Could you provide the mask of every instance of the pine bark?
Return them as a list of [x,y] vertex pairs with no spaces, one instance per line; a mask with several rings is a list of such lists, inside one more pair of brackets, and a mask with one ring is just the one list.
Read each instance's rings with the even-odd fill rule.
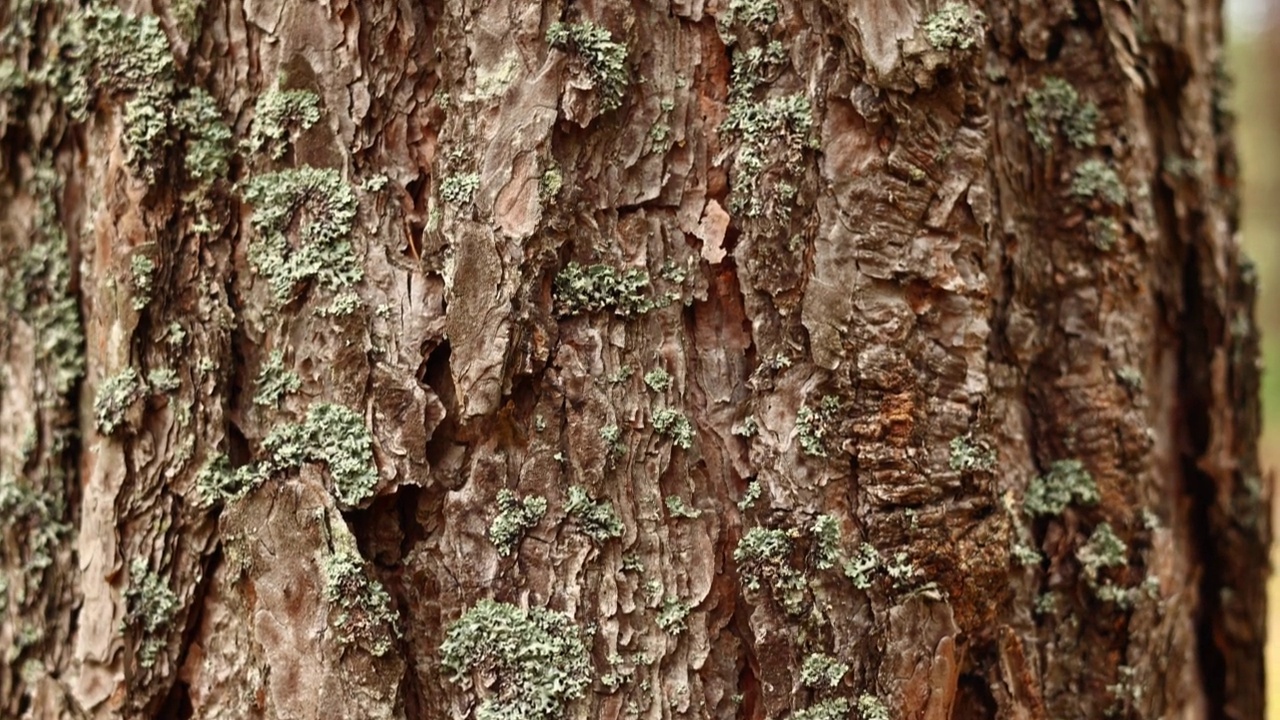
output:
[[60,0],[0,2],[0,268],[6,304],[0,386],[0,716],[40,718],[1001,718],[1261,718],[1269,483],[1257,467],[1258,377],[1253,271],[1236,246],[1236,180],[1218,1],[965,2],[790,0],[564,3],[203,0],[84,7]]

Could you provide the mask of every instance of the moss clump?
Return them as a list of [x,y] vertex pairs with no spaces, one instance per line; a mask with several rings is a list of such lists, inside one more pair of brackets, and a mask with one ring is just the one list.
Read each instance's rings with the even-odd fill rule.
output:
[[481,685],[484,696],[476,712],[476,720],[554,720],[563,716],[568,703],[582,696],[589,683],[591,671],[588,653],[577,628],[569,617],[561,613],[539,608],[524,610],[510,604],[483,599],[449,627],[440,649],[442,665],[454,682],[470,689],[473,675],[479,674],[486,678]]
[[1091,147],[1096,144],[1095,130],[1100,114],[1096,105],[1083,99],[1073,85],[1062,79],[1055,77],[1046,77],[1040,89],[1029,92],[1027,96],[1026,123],[1033,142],[1043,149],[1051,148],[1056,134],[1060,133],[1076,148]]
[[186,147],[183,159],[188,176],[200,183],[207,183],[226,175],[232,150],[232,132],[223,120],[215,100],[203,88],[193,88],[187,97],[177,103],[176,118],[186,137]]
[[570,316],[582,313],[608,310],[619,316],[628,317],[645,313],[655,306],[648,295],[650,280],[647,271],[633,268],[621,271],[611,266],[602,264],[583,266],[571,261],[555,278],[554,286],[556,299],[560,314]]
[[794,712],[789,716],[791,720],[845,720],[849,717],[850,707],[849,701],[843,698],[832,698],[820,702],[807,708]]
[[796,165],[800,160],[802,151],[811,141],[813,122],[811,102],[805,95],[798,94],[755,101],[744,95],[730,104],[728,115],[721,128],[726,134],[738,136],[739,144],[734,163],[735,177],[729,210],[757,218],[765,213],[766,203],[761,182],[765,167],[775,161],[787,165]]
[[1097,159],[1088,159],[1076,167],[1070,191],[1075,197],[1086,198],[1099,197],[1112,204],[1121,205],[1126,201],[1127,192],[1117,173],[1105,161]]
[[864,693],[858,698],[857,705],[860,720],[891,720],[891,716],[888,708],[884,702],[874,695]]
[[250,149],[257,151],[267,149],[274,160],[283,157],[290,142],[294,141],[299,135],[314,126],[320,119],[319,97],[316,93],[304,90],[282,90],[275,86],[259,97],[255,106],[255,113],[248,142]]
[[547,499],[539,496],[530,496],[521,500],[511,490],[503,489],[497,494],[498,513],[490,525],[488,535],[500,554],[505,557],[512,554],[527,531],[537,525],[548,509]]
[[863,543],[854,557],[844,564],[844,573],[852,582],[855,587],[861,590],[866,590],[871,587],[873,573],[882,568],[882,559],[876,548],[868,543]]
[[149,304],[153,291],[155,264],[149,257],[141,253],[135,253],[130,259],[130,268],[134,294],[132,301],[132,305],[135,310],[142,310]]
[[644,375],[643,379],[646,385],[654,392],[661,393],[670,388],[672,380],[670,374],[661,368],[657,368]]
[[660,435],[670,438],[673,444],[684,449],[691,449],[693,441],[693,428],[688,418],[678,411],[664,407],[654,412],[652,418],[654,430]]
[[837,687],[849,670],[849,665],[838,660],[833,656],[823,653],[814,653],[807,656],[803,662],[801,669],[801,682],[809,688],[829,689]]
[[1100,497],[1095,481],[1079,460],[1061,460],[1053,463],[1048,473],[1033,480],[1028,488],[1024,502],[1024,506],[1029,514],[1036,516],[1046,516],[1059,515],[1071,504],[1092,505],[1100,501]]
[[140,631],[143,637],[139,652],[139,664],[144,668],[152,668],[159,653],[165,646],[165,635],[169,625],[179,608],[178,598],[161,576],[150,571],[145,560],[136,558],[130,565],[130,583],[124,595],[126,607],[125,624]]
[[102,434],[111,436],[125,421],[125,416],[130,407],[144,396],[145,390],[135,369],[129,366],[116,375],[105,379],[99,387],[94,403],[95,425]]
[[627,49],[625,45],[615,42],[607,29],[590,22],[568,24],[556,21],[547,31],[547,41],[553,47],[576,53],[581,59],[587,73],[599,95],[600,106],[606,113],[620,106],[624,92],[628,84],[628,76],[626,66]]
[[840,523],[833,515],[825,514],[818,516],[811,528],[811,532],[814,542],[813,548],[814,566],[819,569],[831,569],[839,558]]
[[665,504],[671,517],[676,518],[695,519],[701,516],[701,511],[688,505],[683,499],[676,495],[672,495],[665,498]]
[[440,187],[441,198],[451,205],[460,206],[468,205],[472,202],[480,184],[480,176],[476,173],[466,173],[448,176],[442,180]]
[[568,493],[568,501],[565,506],[566,513],[575,520],[584,533],[599,543],[612,538],[621,537],[624,531],[623,524],[616,514],[611,504],[606,501],[594,501],[583,487],[575,485],[570,487]]
[[[249,248],[248,257],[255,270],[266,279],[276,302],[288,302],[298,283],[314,279],[325,289],[337,290],[354,284],[362,278],[363,272],[349,239],[357,212],[357,200],[353,190],[341,178],[336,170],[305,167],[255,177],[245,186],[244,199],[255,208],[251,222],[259,237]],[[299,241],[296,248],[289,238],[289,233],[298,226]]]
[[656,620],[658,627],[673,635],[677,635],[685,630],[687,618],[692,609],[689,604],[681,601],[677,598],[665,598],[663,606]]
[[950,444],[950,453],[949,466],[953,471],[960,472],[991,471],[995,466],[996,458],[994,451],[984,442],[966,435],[953,438]]
[[392,607],[390,596],[381,583],[368,577],[364,569],[364,563],[354,546],[354,537],[342,535],[337,550],[323,561],[322,568],[325,580],[324,591],[325,600],[338,613],[330,621],[340,643],[362,647],[371,654],[378,657],[385,655],[399,636],[397,625],[398,616]]
[[948,2],[926,19],[924,28],[926,36],[933,47],[940,50],[969,50],[976,45],[981,36],[982,30],[980,15],[963,2]]
[[275,350],[270,355],[268,360],[261,368],[255,381],[257,391],[254,396],[254,403],[261,406],[275,406],[283,396],[297,392],[301,386],[301,379],[296,373],[285,368],[283,351]]
[[341,505],[347,508],[353,507],[370,497],[379,480],[372,452],[372,440],[361,416],[349,409],[339,405],[320,403],[311,408],[304,423],[284,425],[272,431],[262,443],[269,456],[261,469],[264,474],[301,466],[305,462],[326,463],[333,481],[333,493]]

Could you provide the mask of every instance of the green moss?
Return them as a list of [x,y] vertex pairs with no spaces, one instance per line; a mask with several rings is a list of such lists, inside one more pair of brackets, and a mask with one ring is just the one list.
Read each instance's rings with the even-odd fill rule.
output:
[[701,511],[686,504],[684,500],[676,495],[666,496],[665,504],[671,517],[676,518],[696,519],[701,516]]
[[1126,201],[1127,192],[1117,173],[1105,161],[1097,159],[1089,159],[1082,162],[1075,170],[1071,187],[1071,191],[1074,196],[1082,198],[1091,198],[1098,197],[1112,204],[1121,205]]
[[450,674],[452,681],[471,689],[472,676],[481,671],[487,679],[483,686],[476,689],[482,696],[475,714],[476,720],[556,720],[564,715],[569,702],[582,697],[589,683],[591,668],[587,649],[572,619],[561,613],[539,608],[524,610],[510,604],[483,599],[449,627],[440,649],[442,667]]
[[791,720],[847,720],[851,708],[849,701],[843,698],[832,698],[817,703],[805,709],[794,712],[789,716]]
[[655,432],[671,439],[675,446],[685,449],[691,449],[693,441],[693,428],[688,418],[678,411],[668,408],[664,408],[655,411],[652,416],[652,422]]
[[177,373],[174,369],[167,367],[161,367],[148,372],[147,383],[151,392],[165,394],[174,392],[180,387],[181,383],[180,379]]
[[104,379],[98,389],[94,404],[95,425],[102,434],[111,436],[125,421],[126,413],[133,404],[144,396],[145,392],[137,372],[133,367],[129,366],[116,375]]
[[726,135],[738,137],[739,146],[735,156],[733,194],[730,199],[730,211],[752,217],[760,217],[767,207],[761,181],[765,167],[775,160],[793,164],[799,160],[801,151],[811,143],[813,120],[810,100],[802,94],[776,96],[759,102],[744,96],[730,103],[728,115],[721,129]]
[[449,204],[459,206],[468,205],[472,202],[479,187],[480,177],[477,173],[455,174],[443,179],[440,186],[441,197]]
[[994,451],[984,442],[966,435],[953,438],[950,444],[950,454],[949,465],[952,470],[959,472],[989,471],[995,468],[996,458]]
[[143,635],[139,653],[139,664],[146,669],[152,667],[159,653],[164,649],[169,626],[180,607],[177,597],[164,578],[148,569],[147,561],[139,558],[130,564],[130,583],[124,594],[126,607],[125,624],[140,631]]
[[664,392],[671,387],[671,375],[661,368],[657,368],[644,375],[643,380],[648,387],[655,392],[660,393]]
[[925,34],[932,46],[940,50],[968,50],[974,47],[981,38],[982,28],[980,17],[964,2],[948,2],[925,20]]
[[681,601],[677,598],[666,598],[656,621],[659,628],[673,635],[678,635],[687,628],[687,618],[692,609],[689,604]]
[[814,539],[814,566],[819,569],[829,569],[834,567],[839,557],[840,533],[840,522],[831,514],[822,514],[817,517],[811,529],[811,533]]
[[497,496],[498,512],[488,529],[488,535],[502,557],[509,556],[516,550],[520,541],[526,533],[536,525],[546,513],[548,506],[547,500],[539,496],[530,496],[521,500],[509,489],[501,489]]
[[[244,188],[244,200],[255,207],[251,221],[258,238],[249,247],[248,257],[255,270],[266,279],[276,302],[288,302],[298,283],[314,279],[325,289],[336,290],[350,286],[362,279],[363,271],[349,240],[357,212],[357,201],[353,190],[341,178],[336,170],[305,167],[254,177]],[[299,240],[295,245],[288,236],[298,227]]]
[[837,687],[849,670],[849,665],[838,660],[833,656],[823,653],[814,653],[807,656],[803,662],[800,675],[802,683],[808,687],[818,689],[829,689]]
[[576,53],[581,59],[589,77],[598,93],[601,109],[607,112],[619,107],[628,82],[628,75],[626,65],[627,49],[625,45],[615,42],[607,29],[590,22],[568,24],[556,21],[547,31],[547,41],[553,47]]
[[136,251],[131,257],[130,266],[134,295],[132,299],[132,305],[135,310],[141,310],[149,304],[153,291],[155,264],[147,255]]
[[585,267],[571,261],[555,278],[554,286],[556,299],[560,314],[569,316],[587,312],[610,311],[619,316],[628,317],[645,313],[655,306],[648,294],[651,279],[646,271],[634,268],[621,271],[609,265],[598,264]]
[[248,142],[251,149],[256,151],[267,150],[273,159],[283,158],[289,144],[297,139],[299,135],[314,126],[320,119],[319,97],[316,93],[305,90],[282,90],[274,86],[259,97],[255,106],[255,113]]
[[595,501],[582,486],[570,486],[568,493],[568,500],[565,506],[566,513],[573,518],[583,532],[597,542],[603,542],[609,539],[621,537],[624,531],[623,524],[608,501]]
[[286,368],[284,364],[284,353],[280,350],[275,350],[270,355],[268,360],[260,369],[255,382],[257,390],[254,396],[254,404],[262,406],[275,406],[283,396],[297,392],[301,386],[301,378],[294,372]]
[[891,720],[891,716],[888,708],[884,702],[877,697],[868,693],[864,693],[858,698],[857,707],[860,720]]
[[1096,143],[1095,127],[1100,117],[1099,109],[1091,102],[1085,101],[1071,83],[1056,77],[1046,77],[1041,88],[1027,94],[1026,122],[1032,139],[1037,145],[1046,150],[1052,147],[1055,134],[1061,134],[1076,148],[1093,147]]
[[1051,465],[1048,473],[1033,480],[1028,488],[1024,502],[1024,506],[1029,514],[1034,516],[1059,515],[1071,504],[1092,505],[1100,501],[1100,497],[1095,481],[1079,460],[1059,460]]
[[380,582],[368,577],[364,569],[364,562],[355,547],[354,537],[342,535],[334,553],[324,559],[322,566],[325,582],[324,599],[337,614],[331,618],[331,625],[340,643],[361,647],[376,657],[381,657],[391,650],[394,642],[399,636],[397,625],[398,616],[392,606],[390,596]]
[[304,424],[290,424],[279,427],[272,431],[262,443],[268,455],[261,471],[267,473],[299,467],[305,462],[319,462],[327,465],[333,481],[333,492],[342,507],[354,507],[370,497],[379,480],[372,452],[372,440],[361,416],[353,411],[340,405],[321,403],[311,407]]
[[215,100],[203,88],[193,88],[187,97],[177,103],[176,117],[179,125],[183,128],[186,139],[185,153],[183,159],[188,176],[200,183],[208,183],[227,174],[232,148],[232,132],[223,120]]

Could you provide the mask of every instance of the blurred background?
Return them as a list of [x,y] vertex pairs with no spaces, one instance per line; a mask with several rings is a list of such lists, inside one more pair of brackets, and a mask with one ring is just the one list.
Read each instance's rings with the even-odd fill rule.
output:
[[[1280,0],[1225,0],[1228,19],[1228,57],[1235,84],[1233,103],[1237,118],[1237,141],[1243,179],[1242,240],[1247,252],[1256,262],[1260,280],[1260,296],[1256,314],[1261,330],[1265,368],[1263,382],[1264,429],[1261,447],[1263,470],[1273,472],[1280,467],[1280,252],[1277,247],[1280,236],[1280,82]],[[1269,582],[1269,639],[1267,651],[1268,719],[1280,720],[1280,575]],[[1280,545],[1273,544],[1272,566],[1280,569]],[[1272,526],[1280,529],[1280,516]]]

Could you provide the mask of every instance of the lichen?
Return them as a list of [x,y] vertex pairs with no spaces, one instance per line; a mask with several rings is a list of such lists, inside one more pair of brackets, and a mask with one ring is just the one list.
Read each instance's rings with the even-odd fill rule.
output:
[[480,672],[486,679],[476,690],[482,694],[476,713],[477,720],[555,720],[562,717],[568,704],[583,695],[589,683],[591,667],[586,647],[572,619],[562,613],[540,608],[524,610],[513,605],[485,599],[479,602],[450,625],[440,649],[442,667],[451,674],[450,679],[468,689],[472,689],[472,676]]
[[1127,192],[1117,173],[1103,160],[1092,158],[1084,161],[1076,168],[1071,186],[1071,193],[1078,198],[1090,198],[1099,197],[1114,205],[1122,205],[1126,200]]
[[666,497],[665,504],[671,517],[676,518],[696,519],[701,516],[701,511],[688,505],[682,498],[676,495],[671,495]]
[[268,361],[262,365],[255,381],[257,391],[254,396],[254,404],[262,406],[275,406],[283,396],[297,392],[301,386],[301,378],[294,372],[286,368],[284,364],[284,353],[280,350],[271,351]]
[[826,653],[812,653],[804,659],[800,673],[801,682],[808,687],[818,689],[829,689],[837,687],[849,670],[849,665]]
[[1094,479],[1079,460],[1059,460],[1051,465],[1048,473],[1033,480],[1028,488],[1024,502],[1024,506],[1029,514],[1036,516],[1051,516],[1060,514],[1071,504],[1092,505],[1100,501],[1100,496]]
[[605,28],[590,22],[574,23],[554,22],[547,32],[547,42],[553,47],[576,53],[581,59],[588,75],[599,95],[600,108],[606,112],[619,108],[628,82],[628,75],[625,63],[627,55],[626,46],[613,40],[611,33]]
[[662,610],[659,612],[656,622],[659,628],[673,635],[677,635],[685,630],[687,626],[686,622],[691,609],[689,604],[681,601],[677,598],[665,598]]
[[643,380],[648,387],[655,392],[660,393],[665,392],[671,385],[671,375],[661,368],[657,368],[644,375]]
[[73,59],[67,69],[70,74],[64,98],[76,119],[86,119],[95,91],[132,92],[155,98],[171,93],[175,76],[175,66],[167,38],[156,15],[131,16],[110,5],[93,4],[69,18],[62,34],[67,50]]
[[663,408],[655,411],[652,416],[652,423],[656,433],[671,439],[673,444],[684,449],[691,449],[693,441],[693,428],[688,418],[678,411],[668,408]]
[[[357,212],[357,200],[353,190],[341,178],[336,170],[305,167],[256,176],[244,188],[244,199],[255,208],[250,222],[259,238],[249,246],[248,257],[255,270],[266,279],[275,300],[281,303],[288,301],[299,283],[314,279],[325,289],[336,290],[350,286],[362,279],[363,271],[349,240]],[[290,241],[289,235],[296,226],[300,238],[296,245]]]
[[1027,96],[1026,120],[1029,133],[1036,144],[1046,150],[1052,147],[1055,134],[1061,133],[1075,148],[1091,147],[1096,144],[1095,128],[1100,116],[1097,106],[1083,99],[1075,87],[1063,79],[1055,77],[1046,77],[1040,89],[1029,92]]
[[729,136],[737,136],[739,142],[734,163],[735,174],[730,205],[731,212],[756,217],[763,215],[767,206],[767,200],[761,183],[766,165],[774,160],[791,166],[798,162],[802,151],[811,141],[813,122],[811,101],[801,93],[787,96],[775,96],[759,102],[746,95],[731,102],[727,117],[720,130]]
[[754,527],[744,534],[734,551],[734,560],[743,579],[743,586],[749,591],[758,592],[767,584],[783,607],[789,614],[798,614],[803,607],[807,582],[804,576],[791,565],[794,531],[778,528]]
[[145,391],[137,372],[132,366],[128,366],[118,374],[104,379],[99,387],[94,403],[95,426],[103,435],[112,435],[125,421],[126,413],[133,404],[144,396]]
[[139,649],[139,664],[144,668],[151,668],[165,646],[168,627],[179,609],[178,598],[163,577],[149,570],[146,560],[137,557],[130,563],[129,585],[124,594],[126,607],[125,624],[140,631],[142,635],[142,642]]
[[877,697],[868,693],[864,693],[858,698],[857,705],[860,720],[891,720],[891,716],[887,705]]
[[232,132],[223,119],[215,100],[204,89],[196,87],[190,90],[188,96],[177,103],[176,118],[179,125],[184,131],[186,144],[183,160],[188,176],[199,183],[208,183],[227,174],[232,150]]
[[1121,223],[1113,217],[1094,217],[1086,221],[1086,230],[1093,244],[1099,251],[1106,252],[1112,251],[1123,236],[1123,231]]
[[520,500],[513,491],[503,488],[497,495],[498,512],[489,527],[488,535],[502,557],[509,556],[514,552],[523,536],[538,523],[545,514],[548,508],[547,500],[540,496],[530,496]]
[[319,97],[316,93],[305,90],[283,90],[274,86],[259,97],[255,106],[255,113],[248,142],[250,149],[256,151],[267,150],[273,159],[283,158],[290,142],[294,142],[300,134],[314,126],[320,119]]
[[974,47],[982,36],[981,16],[964,2],[948,2],[926,19],[924,27],[926,36],[933,47],[940,50],[968,50]]
[[452,175],[443,179],[440,186],[441,197],[449,204],[458,206],[467,205],[471,203],[479,187],[480,177],[478,173],[464,173]]
[[743,497],[737,504],[739,509],[744,511],[752,507],[762,494],[762,488],[759,482],[754,480],[749,482],[744,492]]
[[843,698],[831,698],[817,703],[807,708],[794,712],[789,716],[791,720],[847,720],[851,708],[848,700]]
[[379,480],[372,452],[372,440],[361,415],[341,405],[321,403],[311,407],[304,423],[283,425],[273,430],[262,442],[267,456],[260,471],[264,474],[295,468],[306,462],[326,463],[333,482],[333,494],[344,508],[354,507],[370,497]]
[[165,394],[174,392],[180,387],[181,382],[177,372],[173,368],[165,367],[152,369],[148,374],[147,379],[147,383],[151,392]]
[[223,502],[241,497],[253,484],[255,479],[250,468],[239,471],[232,468],[230,460],[225,454],[217,453],[208,459],[195,476],[195,501],[198,507],[207,509]]
[[976,440],[966,435],[953,438],[950,444],[950,454],[949,465],[952,470],[960,472],[990,471],[995,467],[996,457],[994,452],[984,441]]
[[813,553],[814,559],[814,566],[818,569],[829,569],[834,567],[839,557],[840,525],[835,516],[828,514],[821,514],[815,520],[811,530],[814,541]]
[[149,304],[153,290],[155,266],[154,262],[145,254],[138,252],[133,254],[130,260],[130,266],[131,276],[134,292],[131,303],[134,310],[142,310]]
[[601,439],[605,442],[608,456],[611,461],[625,454],[627,450],[626,446],[622,441],[622,436],[621,429],[615,424],[602,427],[599,432]]
[[391,598],[381,583],[368,577],[364,569],[364,562],[355,547],[354,537],[343,535],[334,552],[323,560],[322,567],[325,581],[324,596],[327,603],[338,612],[330,621],[340,643],[361,647],[377,658],[390,651],[395,640],[399,635],[397,624],[398,616],[392,607]]
[[838,410],[838,398],[829,395],[823,398],[818,409],[814,409],[806,405],[802,406],[797,414],[795,427],[797,438],[803,452],[807,455],[818,457],[827,457],[826,440],[827,426],[835,417]]
[[584,266],[571,262],[557,274],[554,284],[556,299],[560,314],[571,316],[586,312],[610,311],[619,316],[628,317],[645,313],[655,306],[648,294],[650,280],[647,271],[635,268],[620,271],[609,265],[599,264]]
[[1043,561],[1043,557],[1039,550],[1027,544],[1020,542],[1015,543],[1011,552],[1013,558],[1019,565],[1026,566],[1037,566]]
[[729,0],[729,22],[737,21],[758,28],[766,27],[777,21],[779,16],[779,6],[775,0]]
[[606,501],[594,501],[583,487],[575,485],[569,488],[565,512],[573,518],[583,532],[597,542],[603,542],[611,538],[621,537],[624,531],[622,523],[616,514],[611,504]]
[[863,543],[854,557],[846,562],[844,568],[844,573],[852,582],[855,587],[861,590],[866,590],[870,588],[872,583],[872,574],[882,567],[882,559],[876,548],[868,543]]
[[1106,568],[1123,567],[1128,563],[1128,547],[1115,533],[1110,523],[1102,522],[1094,529],[1086,543],[1076,550],[1076,558],[1081,563],[1082,573],[1088,585],[1092,588],[1100,587],[1100,572]]

